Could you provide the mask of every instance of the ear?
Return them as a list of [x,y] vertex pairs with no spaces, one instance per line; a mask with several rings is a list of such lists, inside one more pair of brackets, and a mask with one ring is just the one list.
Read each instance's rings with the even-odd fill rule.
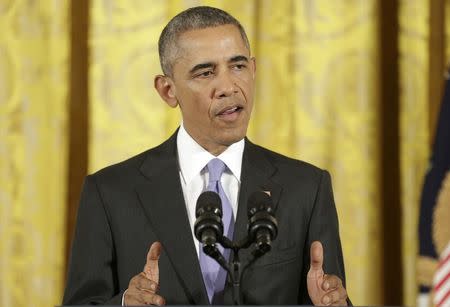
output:
[[156,75],[154,81],[154,86],[157,91],[161,97],[170,107],[175,108],[178,104],[178,102],[175,95],[175,87],[172,80],[168,77],[163,75]]
[[255,57],[251,57],[250,61],[252,65],[252,69],[253,79],[255,79],[256,73],[256,59]]

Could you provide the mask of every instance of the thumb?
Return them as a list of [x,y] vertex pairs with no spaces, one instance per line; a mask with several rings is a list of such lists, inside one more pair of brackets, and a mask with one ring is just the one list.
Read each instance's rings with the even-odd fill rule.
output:
[[310,253],[310,269],[308,275],[312,274],[311,275],[310,277],[320,277],[324,274],[323,269],[323,249],[322,244],[318,241],[314,241],[311,246]]
[[322,285],[324,279],[323,262],[323,249],[322,245],[319,241],[315,241],[311,244],[310,255],[310,268],[307,275],[307,283],[308,293],[314,305],[323,305],[322,298],[325,293],[322,289],[321,285]]
[[162,246],[160,242],[156,241],[151,245],[147,255],[146,262],[145,266],[143,271],[146,277],[147,278],[157,283],[159,283],[159,267],[158,263],[160,255],[162,250]]

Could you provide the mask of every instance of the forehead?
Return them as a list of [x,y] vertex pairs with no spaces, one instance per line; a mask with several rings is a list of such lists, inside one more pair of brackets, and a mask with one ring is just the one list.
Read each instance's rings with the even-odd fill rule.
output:
[[249,51],[245,44],[238,28],[234,25],[223,25],[221,26],[213,27],[202,29],[198,29],[185,32],[179,36],[177,44],[177,57],[176,62],[191,62],[216,61],[225,60],[237,55],[241,55],[250,56]]

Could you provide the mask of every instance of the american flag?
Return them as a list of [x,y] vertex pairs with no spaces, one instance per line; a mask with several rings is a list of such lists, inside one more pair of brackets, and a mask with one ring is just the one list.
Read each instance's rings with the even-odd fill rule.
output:
[[444,251],[441,255],[437,271],[436,271],[433,283],[434,285],[434,296],[433,301],[436,307],[446,307],[450,306],[450,242]]
[[[448,201],[447,193],[448,189],[446,177],[449,177],[450,171],[450,80],[447,73],[447,77],[444,95],[442,100],[436,129],[436,133],[428,170],[425,177],[421,200],[419,227],[419,241],[418,278],[420,282],[420,294],[418,298],[418,306],[425,306],[429,305],[428,299],[430,290],[435,293],[433,303],[441,307],[446,306],[450,307],[450,262],[449,258],[450,250],[450,233],[448,230],[450,220],[447,216],[450,209],[450,201]],[[442,201],[438,201],[441,194],[443,194]],[[438,271],[435,271],[436,266],[439,266]],[[436,213],[440,210],[439,214]]]

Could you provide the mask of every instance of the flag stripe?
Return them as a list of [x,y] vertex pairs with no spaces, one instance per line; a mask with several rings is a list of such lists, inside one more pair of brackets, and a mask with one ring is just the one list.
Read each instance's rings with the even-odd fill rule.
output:
[[445,307],[450,305],[446,303],[446,302],[450,303],[450,290],[448,290],[444,297],[436,304],[436,307]]
[[437,291],[442,287],[444,283],[450,280],[450,270],[445,277],[443,279],[439,280],[435,287],[435,291]]
[[434,280],[434,284],[437,285],[450,271],[450,261],[446,261],[448,262],[443,263],[437,270],[435,274]]
[[[441,260],[438,266],[438,270],[439,269],[446,263],[450,262],[450,251],[445,251],[448,253],[446,257],[444,258],[446,259]],[[442,254],[445,255],[445,253]],[[449,245],[450,247],[450,244]]]
[[442,300],[447,294],[450,290],[450,282],[446,282],[445,284],[444,282],[440,289],[436,290],[435,288],[435,295],[434,299],[435,303],[442,301]]

